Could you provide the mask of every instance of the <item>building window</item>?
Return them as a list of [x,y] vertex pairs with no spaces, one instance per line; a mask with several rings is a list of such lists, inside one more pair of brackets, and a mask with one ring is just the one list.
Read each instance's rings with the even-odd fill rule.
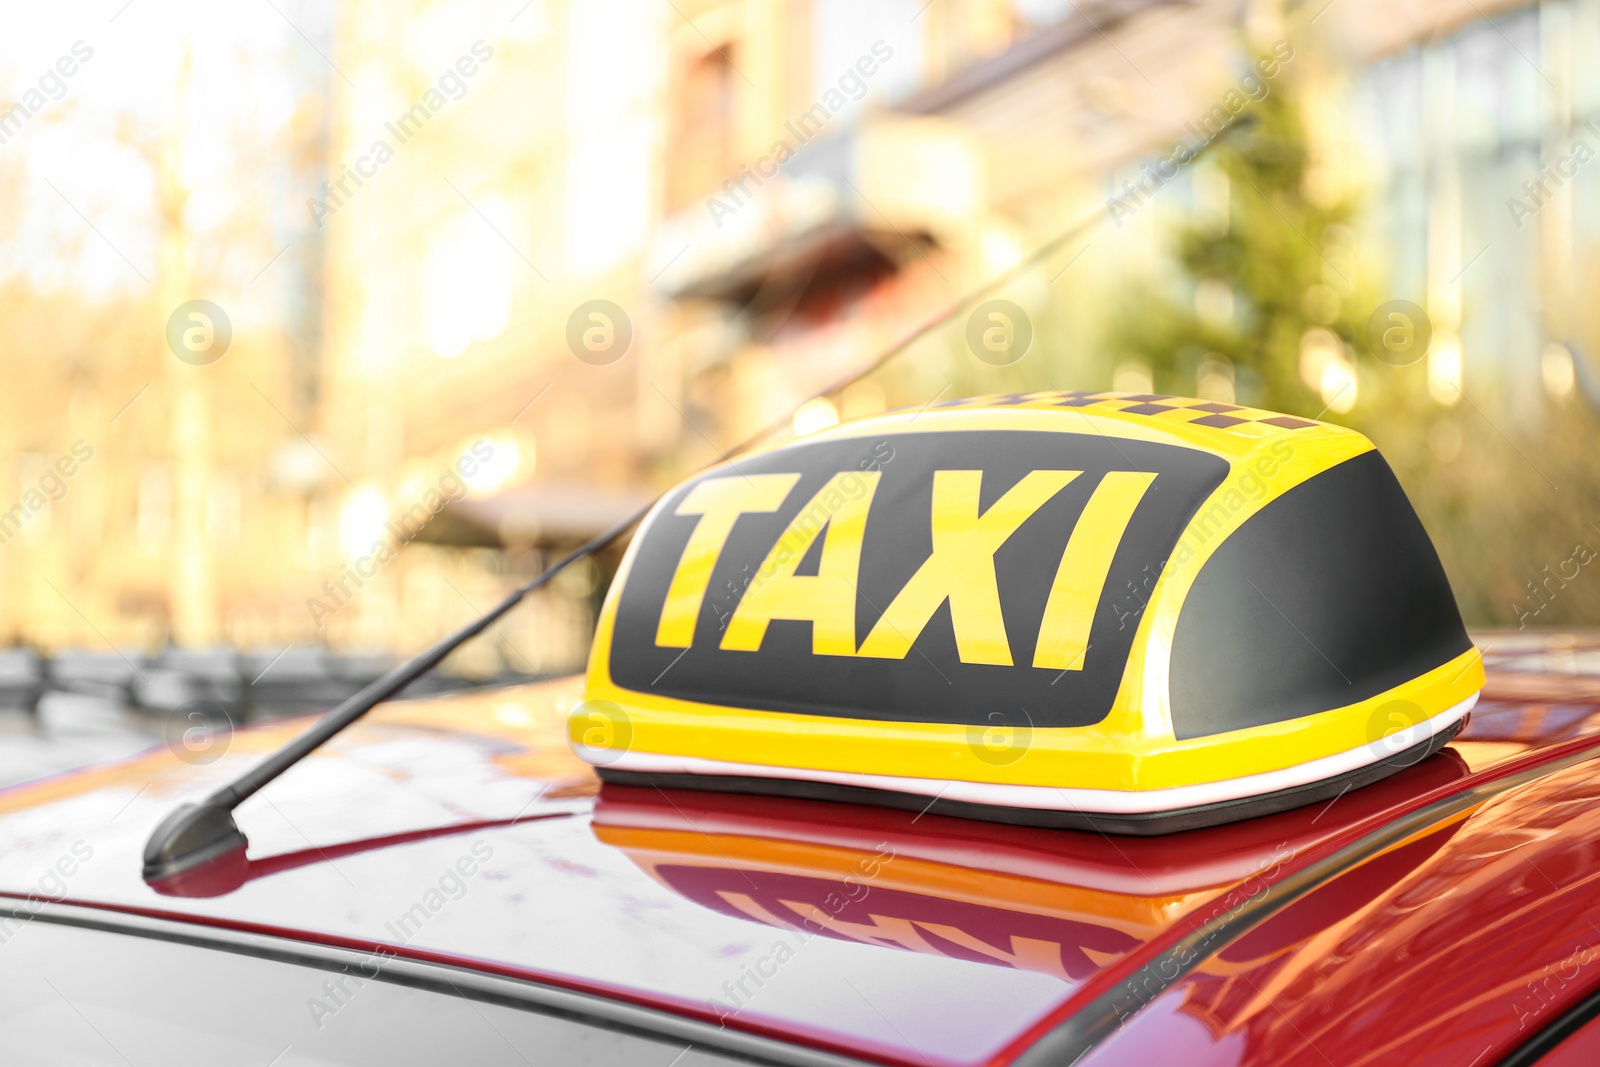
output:
[[730,44],[691,58],[673,86],[671,135],[667,146],[666,191],[668,212],[675,213],[711,195],[736,169],[736,72]]
[[148,464],[138,476],[136,530],[140,546],[151,553],[164,549],[171,534],[173,503],[173,481],[170,466],[166,464]]

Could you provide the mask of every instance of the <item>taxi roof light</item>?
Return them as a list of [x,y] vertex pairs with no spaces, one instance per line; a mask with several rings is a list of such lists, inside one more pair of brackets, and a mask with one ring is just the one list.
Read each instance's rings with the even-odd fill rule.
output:
[[1433,547],[1393,474],[1366,438],[1347,428],[1235,405],[1148,394],[1053,392],[966,399],[836,426],[703,472],[661,498],[634,538],[600,614],[584,697],[568,724],[573,747],[609,781],[845,799],[1006,821],[1148,834],[1208,825],[1315,802],[1418,762],[1454,737],[1482,686],[1482,670]]

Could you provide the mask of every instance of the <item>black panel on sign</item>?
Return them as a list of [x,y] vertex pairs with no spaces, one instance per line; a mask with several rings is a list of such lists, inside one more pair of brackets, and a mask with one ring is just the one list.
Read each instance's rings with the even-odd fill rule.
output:
[[[944,431],[798,444],[717,469],[675,491],[642,533],[617,609],[610,661],[612,681],[624,688],[710,704],[873,720],[981,724],[998,701],[1020,705],[1035,727],[1081,726],[1103,720],[1117,693],[1149,586],[1194,512],[1229,471],[1225,459],[1193,448],[1107,438],[1098,434],[1031,431]],[[981,470],[980,509],[985,510],[1033,470],[1083,472],[1029,516],[994,554],[997,587],[1013,666],[961,662],[947,602],[939,607],[902,659],[813,654],[810,621],[774,620],[758,651],[723,650],[719,642],[746,587],[792,519],[836,473],[871,469],[881,473],[866,521],[856,595],[857,646],[932,551],[931,514],[934,471]],[[1114,552],[1080,669],[1064,671],[1031,666],[1055,570],[1080,514],[1104,475],[1117,470],[1155,473]],[[801,476],[776,512],[741,514],[718,557],[688,649],[658,646],[655,639],[669,585],[700,516],[675,514],[677,507],[702,480],[797,472]]]
[[1175,734],[1180,740],[1287,720],[1348,705],[1379,694],[1443,664],[1472,648],[1445,574],[1430,539],[1386,462],[1375,450],[1346,461],[1294,487],[1245,522],[1203,567],[1184,604],[1175,633],[1171,663],[1171,704]]

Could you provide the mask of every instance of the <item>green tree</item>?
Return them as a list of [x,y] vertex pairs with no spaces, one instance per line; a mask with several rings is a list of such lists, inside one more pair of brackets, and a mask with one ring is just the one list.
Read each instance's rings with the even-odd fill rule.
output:
[[1305,383],[1301,373],[1301,348],[1308,331],[1321,327],[1345,344],[1344,358],[1351,361],[1363,328],[1349,222],[1356,207],[1349,199],[1320,204],[1306,194],[1310,149],[1294,88],[1286,74],[1270,83],[1266,96],[1250,104],[1189,167],[1189,188],[1194,208],[1173,235],[1174,276],[1132,297],[1116,314],[1109,336],[1113,353],[1136,355],[1150,365],[1157,390],[1182,395],[1196,393],[1198,376],[1208,358],[1223,357],[1234,372],[1239,402],[1312,416],[1328,407],[1319,389]]

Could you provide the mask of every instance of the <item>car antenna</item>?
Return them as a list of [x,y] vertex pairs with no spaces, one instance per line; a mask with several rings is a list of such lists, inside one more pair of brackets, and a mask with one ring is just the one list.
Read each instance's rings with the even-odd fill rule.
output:
[[[233,781],[198,802],[183,803],[158,824],[147,841],[143,855],[143,879],[153,883],[247,846],[247,840],[232,816],[238,805],[381,703],[386,702],[433,669],[461,645],[482,632],[575,561],[592,555],[613,543],[647,515],[659,497],[556,561],[477,619],[401,663],[336,706],[305,731]],[[861,367],[795,406],[784,418],[763,429],[724,455],[724,459],[744,452],[791,425],[792,416],[804,402],[837,394],[875,371],[971,305],[1018,277],[1108,216],[1108,208],[1101,208],[1046,242],[1005,271],[946,306]]]

